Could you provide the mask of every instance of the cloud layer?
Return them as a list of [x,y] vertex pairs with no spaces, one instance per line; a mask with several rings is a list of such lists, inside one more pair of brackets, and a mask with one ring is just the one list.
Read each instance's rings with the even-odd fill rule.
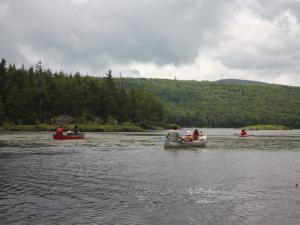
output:
[[42,0],[0,0],[0,57],[5,57],[11,62],[18,64],[32,65],[41,60],[46,67],[67,72],[74,72],[78,71],[95,75],[101,75],[108,69],[130,75],[138,74],[144,77],[151,77],[204,80],[212,80],[228,78],[251,79],[281,84],[300,85],[299,71],[300,45],[299,39],[300,33],[300,3],[296,0],[273,0],[267,4],[263,1],[257,0],[246,1],[206,0],[100,0],[54,0],[50,1]]

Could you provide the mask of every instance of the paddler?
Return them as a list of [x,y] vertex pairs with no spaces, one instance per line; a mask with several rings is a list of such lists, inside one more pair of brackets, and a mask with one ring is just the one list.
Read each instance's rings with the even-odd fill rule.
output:
[[239,134],[242,136],[248,135],[247,134],[247,133],[245,129],[242,129],[241,133]]
[[61,125],[56,129],[56,135],[63,135],[64,129]]

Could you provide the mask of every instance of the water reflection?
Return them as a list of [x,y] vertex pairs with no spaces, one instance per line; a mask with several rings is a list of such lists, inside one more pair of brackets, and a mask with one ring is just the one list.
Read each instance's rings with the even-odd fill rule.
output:
[[299,224],[300,192],[294,185],[299,182],[300,166],[300,134],[298,130],[281,132],[257,131],[250,138],[240,138],[235,135],[239,131],[234,129],[203,129],[208,136],[208,148],[181,150],[164,150],[163,145],[165,131],[138,133],[87,133],[85,140],[52,141],[50,132],[0,133],[0,220],[2,224],[276,224]]

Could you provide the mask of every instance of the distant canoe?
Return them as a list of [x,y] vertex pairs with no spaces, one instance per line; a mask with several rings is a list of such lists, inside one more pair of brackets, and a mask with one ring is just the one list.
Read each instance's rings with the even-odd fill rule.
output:
[[61,135],[53,134],[53,139],[56,140],[72,140],[79,139],[83,139],[85,138],[85,134],[83,133],[78,133],[80,134],[63,135]]
[[250,135],[249,134],[243,135],[239,134],[239,137],[249,137]]
[[172,143],[167,140],[165,142],[164,147],[167,148],[192,148],[205,147],[207,146],[207,142],[206,135],[202,136],[201,136],[199,140],[191,142],[186,142]]

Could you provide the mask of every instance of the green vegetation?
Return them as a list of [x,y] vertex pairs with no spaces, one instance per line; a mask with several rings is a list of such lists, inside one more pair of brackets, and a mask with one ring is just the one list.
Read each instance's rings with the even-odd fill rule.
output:
[[294,87],[261,83],[225,84],[224,83],[203,81],[202,82],[194,81],[185,81],[154,79],[123,79],[123,85],[125,89],[133,87],[143,87],[148,89],[160,97],[166,109],[166,123],[173,123],[188,127],[233,127],[237,128],[254,124],[280,124],[292,128],[300,128],[300,87]]
[[[115,125],[104,125],[92,123],[88,123],[90,124],[76,124],[78,125],[80,130],[87,132],[138,132],[143,131],[143,129],[137,126],[131,124]],[[0,129],[0,130],[9,131],[55,131],[57,127],[54,125],[48,124],[28,125],[3,124],[3,125]],[[75,124],[69,124],[64,127],[66,131],[69,130],[73,130]]]
[[290,128],[286,126],[282,125],[270,124],[259,124],[255,125],[252,125],[241,128],[241,129],[252,130],[289,130]]
[[81,130],[93,130],[97,131],[116,130],[124,130],[124,124],[130,124],[134,127],[140,127],[147,129],[167,127],[171,124],[188,127],[242,127],[254,124],[280,124],[292,128],[300,128],[300,87],[294,87],[251,82],[237,83],[200,81],[183,81],[159,79],[113,78],[110,70],[102,77],[83,76],[79,73],[73,74],[58,73],[43,69],[41,63],[28,69],[15,67],[15,65],[7,65],[3,58],[0,64],[0,125],[3,125],[2,129],[11,129],[4,124],[10,124],[18,125],[20,130],[54,130],[45,128],[43,124],[53,124],[48,126],[55,126],[59,124],[82,124]]
[[266,84],[268,83],[262,82],[249,80],[233,79],[223,79],[215,81],[218,83],[229,84]]
[[[24,67],[16,68],[15,65],[6,65],[5,59],[2,59],[0,66],[0,124],[12,124],[19,125],[19,129],[39,129],[40,124],[53,124],[53,125],[74,123],[83,124],[102,124],[102,127],[88,126],[84,126],[83,130],[132,130],[132,126],[125,126],[121,124],[131,124],[145,128],[155,126],[161,126],[164,122],[164,108],[159,98],[150,91],[142,88],[133,88],[125,90],[115,84],[110,70],[104,77],[81,76],[78,72],[74,75],[70,74],[59,73],[48,70],[44,70],[40,61],[34,68],[25,69]],[[5,125],[2,129],[9,129]],[[39,124],[35,126],[31,124]]]

